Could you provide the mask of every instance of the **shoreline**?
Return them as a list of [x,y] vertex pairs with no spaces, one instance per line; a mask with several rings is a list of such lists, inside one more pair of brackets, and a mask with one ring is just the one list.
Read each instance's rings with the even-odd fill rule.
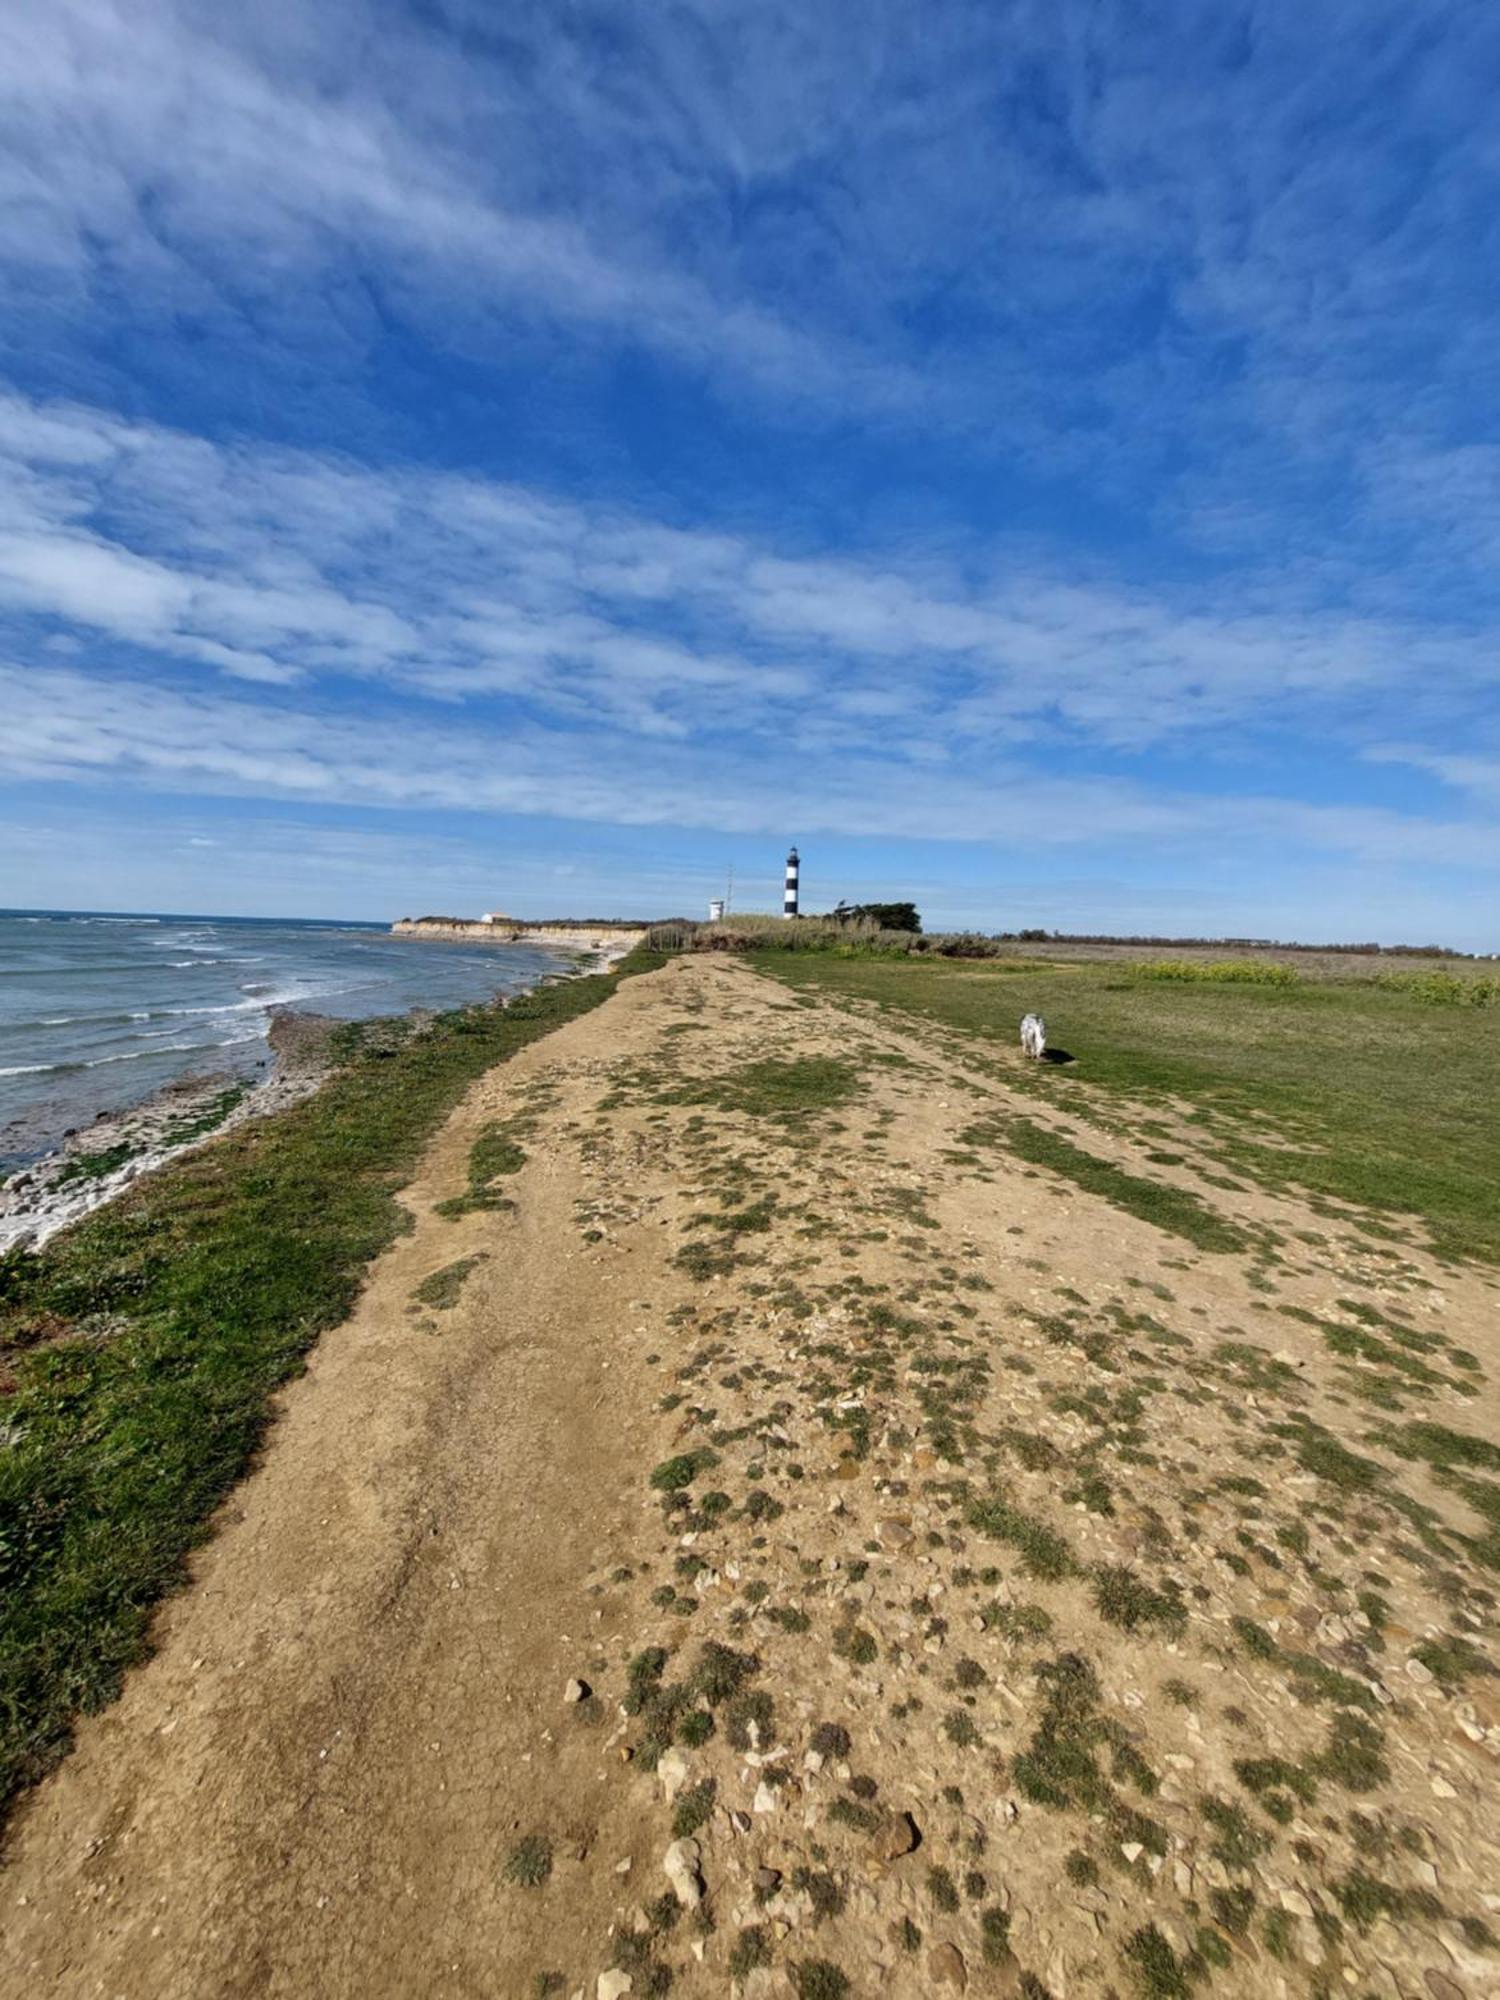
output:
[[[63,1231],[112,1202],[142,1179],[195,1149],[251,1121],[276,1114],[315,1094],[342,1065],[331,1047],[336,1032],[383,1021],[404,1023],[405,1033],[423,1033],[435,1017],[432,1010],[417,1005],[400,1014],[353,1021],[292,1008],[272,1008],[267,1035],[272,1061],[264,1073],[248,1075],[228,1069],[173,1079],[141,1103],[102,1111],[87,1125],[64,1134],[59,1142],[0,1181],[0,1258],[14,1251],[38,1251]],[[502,937],[495,942],[544,944],[572,962],[567,967],[545,972],[530,984],[480,1004],[501,1007],[541,988],[593,972],[610,972],[631,947],[614,939],[575,946],[560,945],[557,933]]]
[[60,1143],[0,1182],[0,1256],[17,1249],[39,1250],[54,1236],[118,1197],[142,1178],[193,1149],[249,1121],[286,1109],[312,1094],[337,1067],[327,1053],[328,1038],[340,1024],[334,1018],[288,1011],[273,1013],[267,1037],[274,1057],[268,1073],[248,1076],[225,1070],[170,1081],[142,1103],[99,1113],[90,1124],[65,1135]]

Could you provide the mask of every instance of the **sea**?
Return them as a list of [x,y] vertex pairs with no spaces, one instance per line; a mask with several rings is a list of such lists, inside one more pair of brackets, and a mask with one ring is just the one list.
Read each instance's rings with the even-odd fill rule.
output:
[[266,1038],[270,1009],[283,1007],[348,1019],[401,1013],[417,1006],[439,1010],[525,989],[572,963],[557,953],[524,945],[473,945],[458,941],[394,937],[378,923],[0,910],[0,1175],[40,1158],[70,1130],[90,1124],[99,1112],[131,1109],[180,1077],[228,1072],[254,1078],[270,1063]]

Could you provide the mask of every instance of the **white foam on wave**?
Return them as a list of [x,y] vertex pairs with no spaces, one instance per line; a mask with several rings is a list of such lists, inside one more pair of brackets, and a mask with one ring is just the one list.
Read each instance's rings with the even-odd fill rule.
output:
[[274,1006],[298,1004],[303,1002],[334,997],[340,994],[361,990],[357,984],[311,984],[301,983],[279,988],[272,985],[256,993],[252,984],[244,985],[241,990],[254,995],[253,999],[239,1004],[244,1007],[252,1006],[266,1009]]
[[263,1010],[267,1002],[260,999],[249,999],[238,1002],[195,1006],[172,1007],[156,1010],[150,1018],[161,1018],[173,1016],[210,1016],[231,1013]]
[[87,1060],[78,1060],[0,1067],[0,1076],[53,1072],[80,1071],[175,1052],[191,1052],[238,1045],[238,1040],[254,1040],[258,1037],[247,1037],[228,1042],[182,1042],[118,1053]]

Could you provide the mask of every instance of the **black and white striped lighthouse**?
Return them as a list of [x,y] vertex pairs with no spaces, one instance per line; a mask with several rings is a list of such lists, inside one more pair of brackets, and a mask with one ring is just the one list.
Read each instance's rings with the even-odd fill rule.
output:
[[794,846],[788,854],[786,866],[783,915],[787,918],[796,918],[799,914],[799,858],[797,850]]

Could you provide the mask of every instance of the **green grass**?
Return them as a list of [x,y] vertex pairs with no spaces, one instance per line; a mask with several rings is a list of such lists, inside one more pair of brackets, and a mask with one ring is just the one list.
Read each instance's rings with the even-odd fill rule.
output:
[[514,1206],[513,1202],[493,1185],[498,1179],[519,1172],[529,1157],[515,1137],[511,1124],[492,1121],[483,1128],[471,1146],[467,1170],[467,1185],[463,1194],[436,1203],[436,1212],[451,1220],[474,1211],[507,1209]]
[[692,1106],[708,1106],[788,1123],[842,1106],[854,1095],[858,1073],[851,1064],[826,1057],[809,1057],[791,1060],[770,1059],[741,1065],[715,1076],[694,1080],[661,1095],[660,1101]]
[[1231,1252],[1249,1248],[1248,1236],[1209,1208],[1191,1191],[1131,1173],[1026,1118],[1017,1118],[1006,1125],[1005,1136],[1014,1151],[1031,1164],[1040,1165],[1166,1231],[1184,1237],[1200,1249],[1212,1252]]
[[1015,1507],[1002,1492],[972,1501],[965,1512],[968,1525],[1017,1549],[1024,1572],[1042,1581],[1057,1582],[1075,1573],[1077,1565],[1065,1536]]
[[716,1781],[710,1777],[686,1788],[677,1796],[672,1825],[673,1837],[679,1839],[694,1836],[712,1817],[716,1796]]
[[[248,1085],[235,1084],[217,1093],[199,1108],[166,1121],[161,1127],[157,1144],[174,1148],[186,1145],[216,1129],[247,1094]],[[61,1187],[80,1181],[103,1179],[146,1150],[139,1140],[123,1140],[107,1148],[74,1154],[55,1176],[54,1185]]]
[[507,1859],[504,1871],[506,1879],[520,1886],[531,1888],[539,1887],[548,1880],[552,1872],[553,1860],[550,1844],[540,1835],[532,1834],[523,1838],[511,1852]]
[[1177,959],[1137,962],[1130,966],[1131,976],[1141,979],[1185,983],[1243,984],[1265,986],[1289,986],[1298,983],[1299,975],[1293,967],[1274,961],[1243,959],[1204,962]]
[[1292,986],[1143,979],[1122,963],[1056,963],[1017,970],[984,962],[883,959],[762,951],[750,962],[800,991],[866,1000],[957,1028],[1009,1060],[1021,1012],[1033,1007],[1046,1016],[1050,1042],[1077,1058],[1070,1066],[1015,1070],[1022,1083],[1078,1110],[1093,1105],[1106,1114],[1116,1092],[1138,1100],[1186,1099],[1205,1113],[1207,1134],[1227,1165],[1273,1189],[1291,1185],[1323,1197],[1423,1219],[1441,1253],[1500,1262],[1500,1124],[1489,1110],[1500,1094],[1500,1023],[1488,1006],[1438,1006],[1397,984],[1304,975]]
[[55,1176],[55,1185],[60,1187],[80,1181],[102,1179],[113,1173],[126,1164],[143,1149],[136,1141],[122,1141],[106,1148],[73,1155]]
[[[494,1064],[607,999],[615,981],[596,975],[553,985],[505,1006],[441,1015],[429,1032],[359,1054],[304,1104],[247,1125],[169,1166],[34,1255],[0,1258],[0,1346],[10,1355],[13,1388],[4,1405],[10,1440],[0,1459],[0,1803],[49,1768],[68,1746],[73,1716],[100,1708],[116,1695],[124,1669],[145,1655],[151,1607],[184,1579],[184,1556],[205,1536],[213,1510],[246,1469],[263,1433],[273,1391],[295,1373],[320,1333],[348,1316],[370,1259],[390,1243],[406,1222],[397,1200],[432,1133],[473,1080]],[[629,969],[650,970],[661,960],[637,953]]]
[[416,1286],[412,1294],[413,1302],[437,1310],[448,1310],[456,1304],[468,1277],[483,1259],[482,1254],[476,1254],[455,1261],[433,1272]]

